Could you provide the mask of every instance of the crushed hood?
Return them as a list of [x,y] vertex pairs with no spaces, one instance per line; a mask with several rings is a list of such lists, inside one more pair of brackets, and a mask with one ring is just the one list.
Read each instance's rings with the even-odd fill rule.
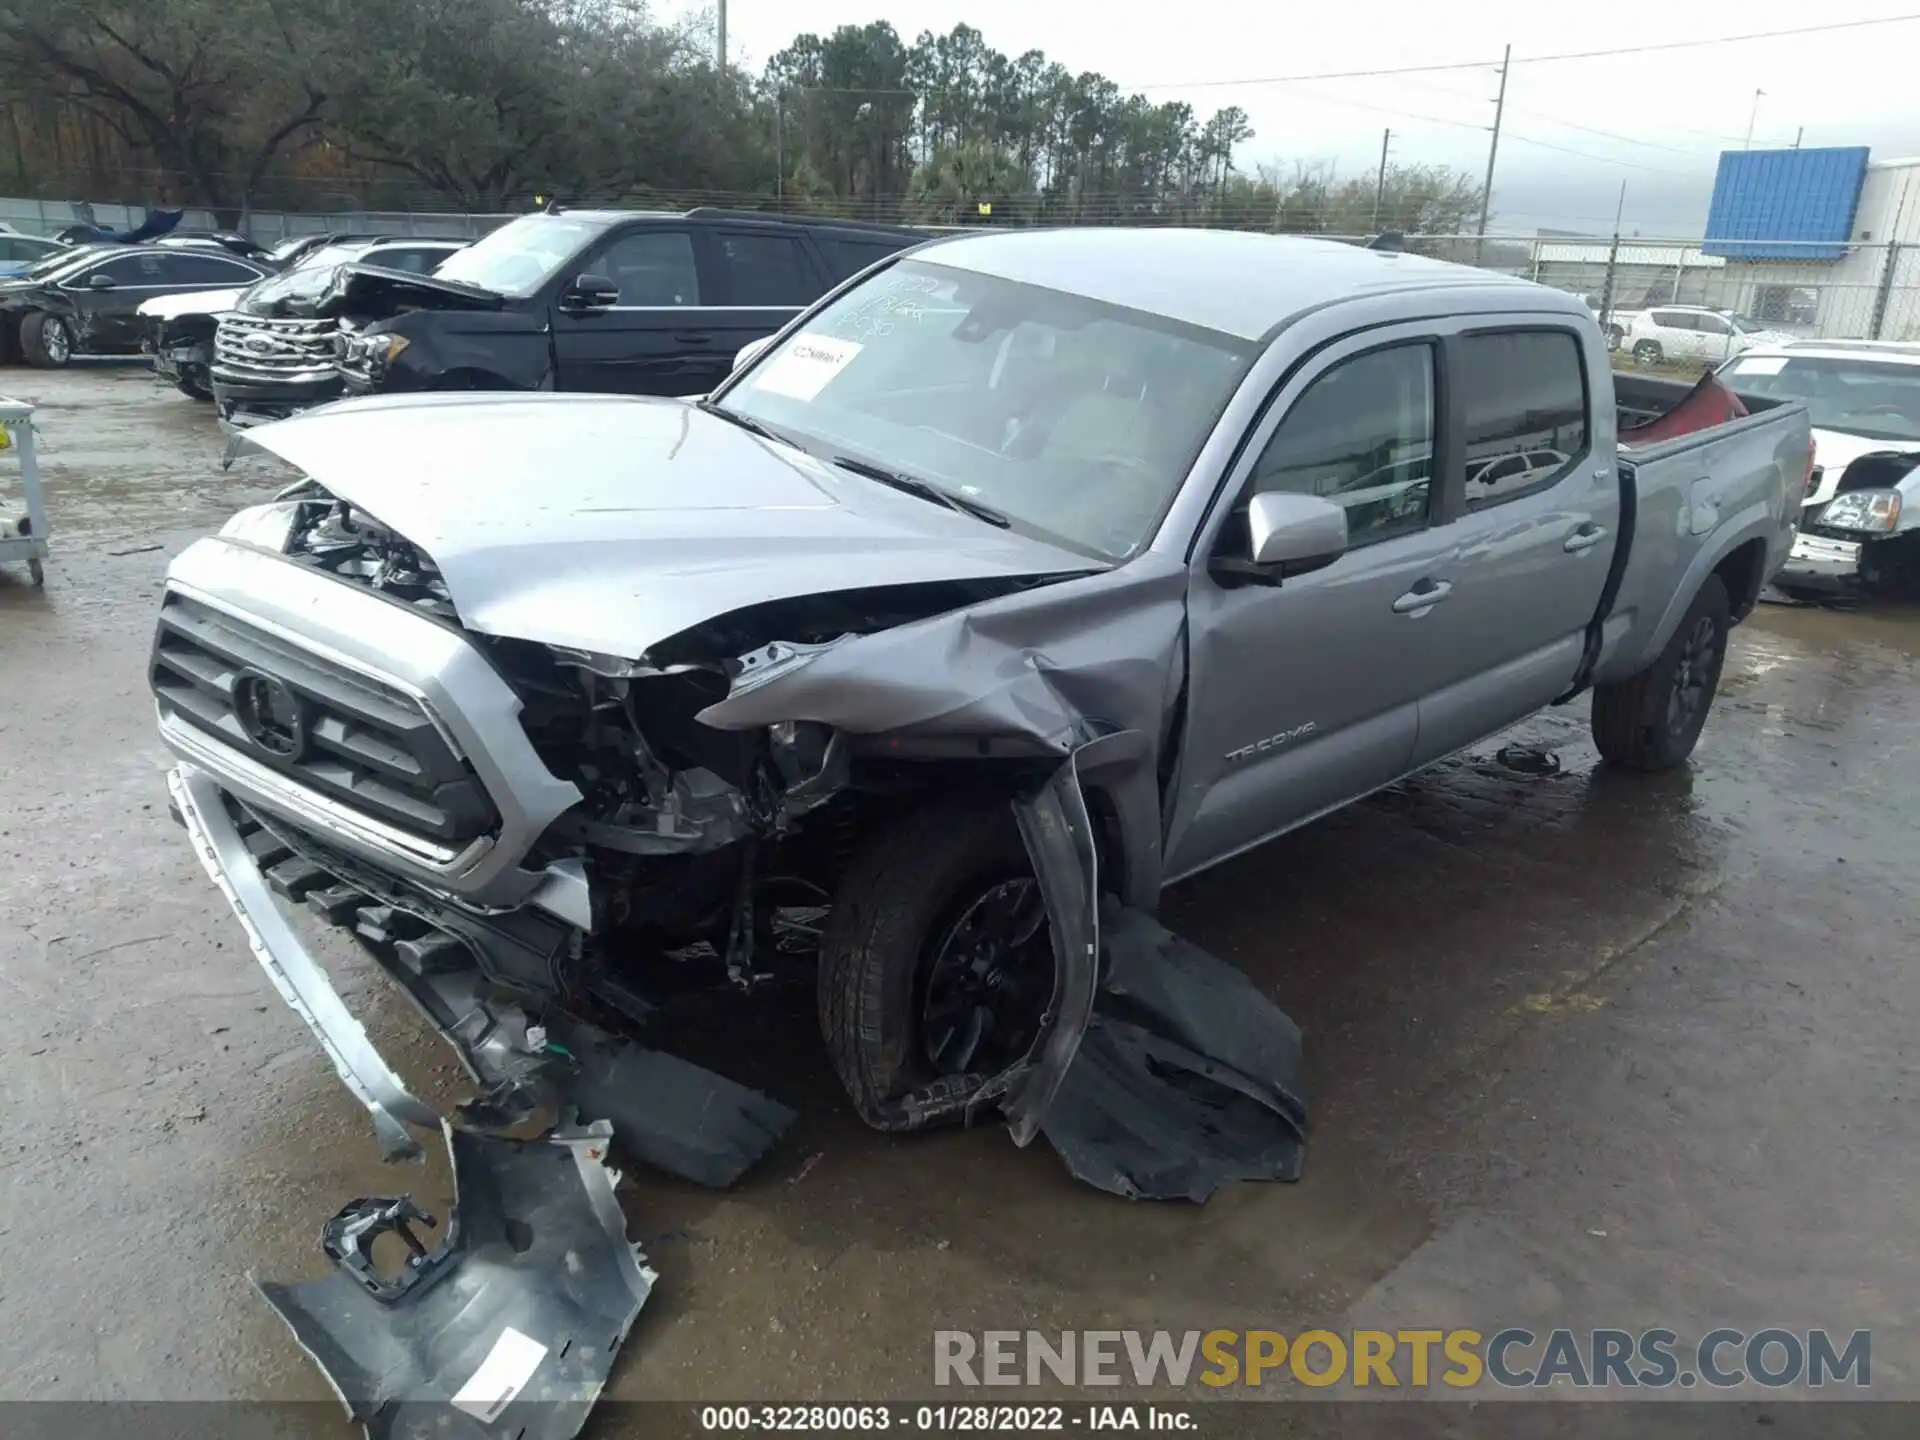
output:
[[480,632],[636,658],[659,642],[710,619],[766,602],[829,592],[935,582],[1006,580],[1083,573],[1106,568],[1078,552],[1004,530],[835,468],[672,399],[554,394],[374,396],[340,403],[246,432],[250,444],[277,456],[421,548],[436,564],[464,624]]
[[367,264],[352,263],[340,266],[331,275],[323,293],[316,300],[314,313],[321,316],[348,314],[382,318],[406,310],[496,310],[505,307],[505,296],[476,286]]

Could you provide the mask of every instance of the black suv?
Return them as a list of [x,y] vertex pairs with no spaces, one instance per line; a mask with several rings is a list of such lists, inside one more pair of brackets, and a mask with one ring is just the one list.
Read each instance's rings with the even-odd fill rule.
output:
[[405,276],[363,265],[346,265],[305,314],[270,317],[307,347],[322,333],[333,334],[344,388],[357,394],[456,389],[550,389],[672,396],[703,393],[724,379],[741,347],[773,333],[822,294],[875,261],[928,238],[910,229],[700,208],[682,214],[554,209],[519,217],[446,260],[431,276]]

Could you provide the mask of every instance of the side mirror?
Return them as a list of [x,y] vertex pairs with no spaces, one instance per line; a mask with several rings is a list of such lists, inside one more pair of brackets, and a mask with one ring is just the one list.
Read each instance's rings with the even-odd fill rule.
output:
[[1348,540],[1346,509],[1321,497],[1285,492],[1262,492],[1252,496],[1247,509],[1249,548],[1246,557],[1220,556],[1211,567],[1223,576],[1249,582],[1272,584],[1285,577],[1309,573],[1332,564],[1346,551]]
[[584,310],[605,308],[617,304],[620,290],[614,281],[604,276],[592,273],[582,273],[575,278],[562,300],[566,308]]
[[111,276],[104,272],[96,271],[90,275],[87,282],[88,288],[95,290],[105,290],[114,288],[116,283]]
[[743,369],[761,354],[769,345],[774,337],[770,336],[748,343],[737,352],[731,368],[735,371]]

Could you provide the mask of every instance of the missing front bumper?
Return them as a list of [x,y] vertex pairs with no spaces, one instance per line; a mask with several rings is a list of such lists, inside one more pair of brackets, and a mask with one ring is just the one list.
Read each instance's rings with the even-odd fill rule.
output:
[[584,1119],[612,1122],[620,1148],[651,1165],[708,1187],[729,1186],[771,1148],[795,1117],[791,1110],[768,1097],[672,1055],[617,1037],[560,1011],[532,1015],[483,973],[470,945],[515,943],[530,964],[547,968],[538,946],[559,943],[560,926],[547,926],[531,941],[509,937],[501,920],[443,908],[439,927],[414,912],[430,908],[403,887],[341,855],[323,856],[300,847],[292,830],[276,833],[244,813],[237,817],[213,777],[187,764],[169,773],[170,796],[199,858],[240,919],[255,957],[288,1004],[312,1030],[346,1087],[368,1110],[385,1159],[417,1158],[421,1151],[412,1129],[439,1130],[442,1117],[412,1093],[381,1057],[275,899],[275,890],[350,930],[459,1056],[481,1093],[460,1110],[463,1123],[479,1129],[512,1129],[541,1112],[575,1108]]

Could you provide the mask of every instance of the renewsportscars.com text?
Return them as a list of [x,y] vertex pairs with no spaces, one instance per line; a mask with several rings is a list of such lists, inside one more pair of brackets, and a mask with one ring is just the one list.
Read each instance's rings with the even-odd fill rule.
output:
[[1555,1329],[1543,1332],[1512,1326],[1488,1333],[1470,1329],[1170,1331],[937,1331],[933,1339],[933,1380],[937,1386],[1167,1386],[1251,1387],[1281,1385],[1471,1389],[1475,1387],[1625,1389],[1871,1386],[1871,1331],[1717,1328],[1688,1341],[1671,1329]]

